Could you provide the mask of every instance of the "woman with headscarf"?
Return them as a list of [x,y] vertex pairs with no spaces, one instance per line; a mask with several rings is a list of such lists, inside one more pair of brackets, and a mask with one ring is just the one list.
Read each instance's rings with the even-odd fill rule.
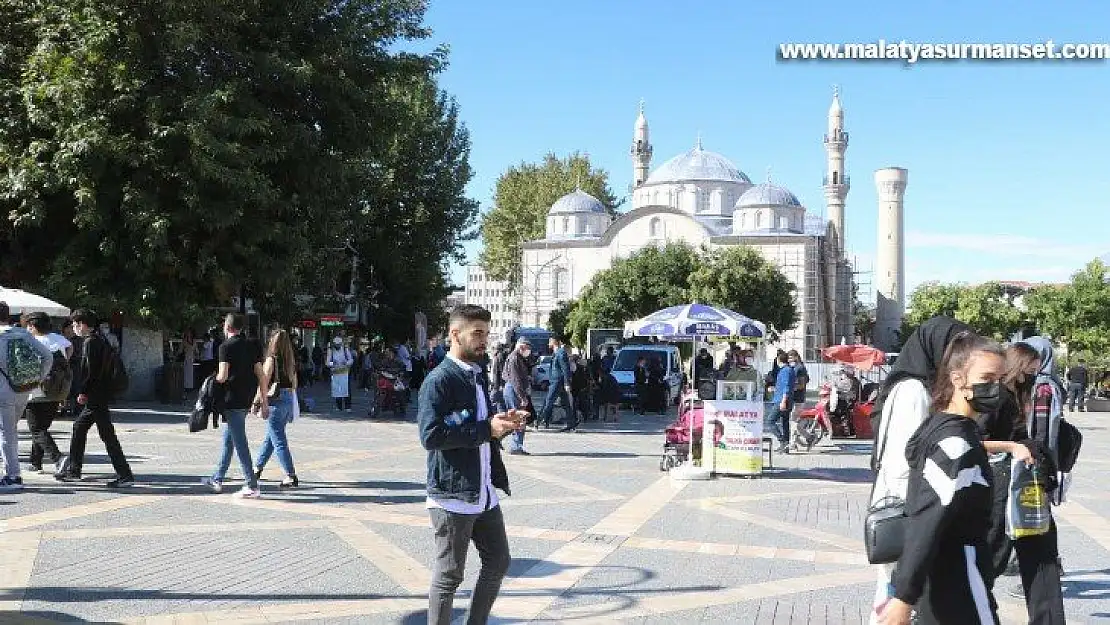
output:
[[[1033,384],[1032,396],[1033,408],[1028,421],[1028,437],[1039,451],[1038,460],[1050,466],[1041,473],[1046,476],[1053,503],[1062,503],[1070,476],[1059,472],[1058,437],[1066,392],[1066,388],[1057,375],[1052,342],[1044,337],[1032,337],[1021,342],[1037,351],[1041,364]],[[1017,554],[1030,625],[1063,625],[1065,621],[1061,583],[1062,569],[1059,558],[1057,528],[1053,519],[1046,534],[1025,537],[1014,540],[1014,549]]]
[[[931,413],[930,391],[949,343],[961,332],[971,330],[967,325],[946,316],[937,316],[926,321],[908,337],[896,362],[880,390],[873,413],[880,416],[873,424],[874,440],[872,466],[876,474],[870,501],[872,505],[886,498],[894,497],[904,501],[907,495],[910,468],[905,454],[909,439]],[[894,569],[894,564],[877,565],[876,588],[870,622],[878,623],[878,608],[886,604],[890,597],[890,582]]]
[[351,413],[350,380],[348,373],[354,362],[353,354],[344,344],[342,338],[337,336],[333,340],[327,354],[327,365],[331,372],[331,392],[336,404],[337,410],[344,410]]

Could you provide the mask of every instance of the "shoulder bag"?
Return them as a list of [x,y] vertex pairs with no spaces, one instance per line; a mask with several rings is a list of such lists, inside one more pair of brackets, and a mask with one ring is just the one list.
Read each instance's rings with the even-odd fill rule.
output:
[[[871,504],[864,522],[865,544],[868,561],[872,564],[888,564],[897,562],[902,552],[905,538],[905,530],[908,520],[905,513],[905,502],[901,497],[887,496]],[[893,413],[886,418],[887,423],[883,431],[881,444],[876,463],[876,470],[881,472],[891,421],[894,417]],[[872,498],[879,478],[878,474],[872,490]]]

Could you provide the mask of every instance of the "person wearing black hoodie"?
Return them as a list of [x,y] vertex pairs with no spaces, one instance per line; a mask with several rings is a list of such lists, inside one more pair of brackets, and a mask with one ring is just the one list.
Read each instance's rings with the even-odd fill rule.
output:
[[973,416],[997,411],[1005,362],[1002,347],[967,331],[953,338],[939,369],[931,393],[933,413],[910,438],[905,455],[911,468],[905,507],[907,517],[904,546],[891,581],[892,597],[879,609],[881,625],[908,625],[915,608],[920,625],[999,625],[995,600],[989,589],[993,579],[987,536],[991,520],[992,494],[992,471]]

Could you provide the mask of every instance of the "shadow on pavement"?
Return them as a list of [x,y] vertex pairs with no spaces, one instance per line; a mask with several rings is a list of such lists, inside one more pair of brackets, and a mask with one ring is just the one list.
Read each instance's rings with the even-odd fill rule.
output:
[[843,467],[839,468],[799,469],[764,469],[763,476],[775,479],[789,480],[794,479],[817,480],[841,483],[864,484],[869,484],[873,482],[875,476],[869,468]]

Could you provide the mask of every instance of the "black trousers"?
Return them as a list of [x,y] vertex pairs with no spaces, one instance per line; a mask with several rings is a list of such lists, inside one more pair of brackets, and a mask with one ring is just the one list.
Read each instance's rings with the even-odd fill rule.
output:
[[1029,625],[1064,625],[1065,619],[1061,583],[1061,568],[1059,559],[1057,529],[1053,520],[1048,533],[1042,535],[1022,538],[1014,541],[1014,548],[1017,554],[1029,617]]
[[45,455],[53,463],[57,463],[62,455],[54,439],[49,431],[53,421],[57,415],[60,402],[32,402],[27,404],[26,416],[32,440],[32,445],[29,458],[30,464],[36,467],[41,467]]
[[122,449],[111,420],[110,411],[107,405],[87,405],[80,407],[80,411],[74,422],[70,448],[70,458],[69,473],[74,476],[81,476],[85,449],[89,430],[95,424],[99,435],[105,447],[118,478],[125,479],[133,479],[133,475]]
[[466,619],[467,625],[483,625],[488,622],[489,616],[511,562],[511,557],[501,508],[498,506],[477,515],[454,514],[438,508],[429,510],[435,535],[435,548],[436,558],[429,596],[428,625],[449,625],[452,621],[454,596],[464,577],[467,554],[472,541],[479,554],[481,566]]

